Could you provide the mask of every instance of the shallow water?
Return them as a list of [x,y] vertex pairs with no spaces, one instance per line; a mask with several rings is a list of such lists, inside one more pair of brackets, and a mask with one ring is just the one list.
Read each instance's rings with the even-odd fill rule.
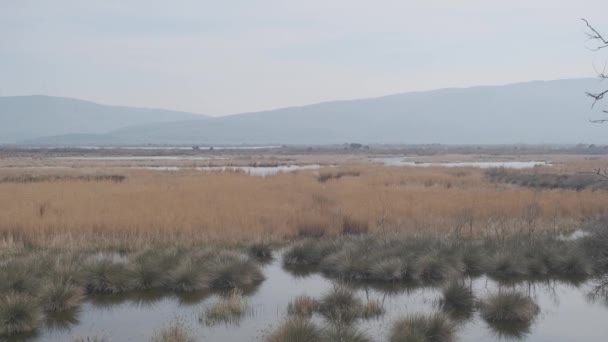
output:
[[410,157],[392,157],[388,158],[384,158],[376,159],[388,166],[403,166],[426,167],[475,167],[484,169],[487,168],[496,168],[501,167],[515,169],[520,169],[531,168],[538,166],[549,165],[549,163],[542,161],[497,161],[475,162],[440,162],[432,163],[411,161],[407,160]]
[[224,159],[228,159],[230,158],[216,157],[194,156],[182,155],[180,156],[174,155],[170,156],[81,156],[59,157],[51,158],[58,160],[94,160],[117,161],[128,161],[132,160],[135,161],[158,160],[201,160]]
[[[37,336],[24,340],[29,341],[67,341],[76,336],[91,336],[106,337],[113,341],[146,341],[163,326],[178,318],[202,341],[263,341],[265,336],[278,326],[285,317],[288,303],[297,296],[306,294],[318,298],[331,289],[335,283],[318,274],[297,277],[282,269],[280,258],[264,266],[266,281],[244,294],[253,311],[236,324],[208,326],[199,321],[200,314],[219,299],[218,295],[203,292],[185,295],[165,294],[151,292],[118,296],[99,296],[84,302],[79,311],[64,316],[62,320],[50,320]],[[516,331],[520,338],[507,338],[507,340],[520,340],[540,342],[571,341],[605,341],[608,334],[608,307],[600,300],[593,302],[587,295],[592,289],[590,284],[577,286],[556,281],[546,282],[527,282],[509,286],[530,295],[541,308],[541,312],[528,331]],[[395,285],[383,287],[358,285],[356,293],[362,300],[375,299],[383,301],[387,314],[378,320],[361,321],[356,326],[377,341],[387,341],[390,328],[395,320],[408,314],[433,312],[439,310],[438,304],[441,293],[440,288],[408,288]],[[459,324],[458,341],[497,341],[504,340],[476,314]],[[478,298],[496,290],[500,286],[489,278],[482,277],[474,280],[466,280]],[[325,322],[315,315],[314,320],[321,324]]]
[[199,167],[189,168],[173,166],[163,166],[141,167],[134,167],[132,168],[163,171],[175,171],[191,169],[202,171],[215,171],[219,172],[224,171],[239,171],[254,176],[268,176],[284,172],[291,172],[301,170],[313,170],[318,169],[322,166],[316,164],[310,165],[292,165],[270,166],[262,166],[258,167],[254,166],[217,166]]
[[[112,150],[194,150],[193,146],[20,146],[19,149],[27,150],[36,149],[46,149],[50,150],[62,148],[89,150],[105,150],[103,149]],[[261,145],[257,146],[253,145],[247,146],[241,146],[237,145],[235,146],[198,146],[200,150],[251,150],[274,149],[282,148],[284,146],[278,145]]]

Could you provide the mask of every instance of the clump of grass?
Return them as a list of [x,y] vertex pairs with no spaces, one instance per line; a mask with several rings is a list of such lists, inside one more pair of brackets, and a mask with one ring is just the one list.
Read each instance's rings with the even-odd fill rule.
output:
[[593,264],[589,258],[584,253],[580,248],[563,248],[551,256],[547,262],[549,265],[549,271],[550,273],[565,277],[587,277],[593,273]]
[[390,342],[410,342],[414,341],[429,342],[450,342],[455,341],[456,326],[443,314],[436,313],[427,316],[423,315],[415,315],[404,318],[395,322],[392,328],[390,338]]
[[521,293],[512,291],[500,291],[489,296],[480,302],[480,308],[481,316],[488,322],[531,322],[539,312],[539,308],[533,300]]
[[371,342],[372,340],[368,335],[353,327],[349,326],[350,327],[342,327],[338,328],[334,327],[326,330],[324,334],[324,341],[328,341],[353,342]]
[[130,272],[131,280],[133,288],[137,290],[148,290],[162,287],[165,283],[165,270],[159,265],[150,260],[146,260],[144,261],[138,261],[131,265]]
[[451,259],[433,252],[432,254],[422,255],[416,262],[419,272],[419,276],[422,281],[433,283],[438,283],[445,282],[459,275],[459,270],[454,267]]
[[303,295],[297,297],[288,304],[288,314],[292,315],[308,317],[312,316],[313,313],[318,310],[319,306],[319,302],[315,299],[309,296]]
[[5,293],[12,292],[28,294],[33,294],[37,292],[39,288],[39,283],[36,278],[34,272],[30,269],[22,262],[14,261],[0,268],[0,274],[3,274],[0,278],[0,291]]
[[525,261],[522,257],[514,255],[510,253],[503,253],[496,256],[494,260],[493,265],[489,273],[493,277],[500,279],[507,279],[520,278],[524,277],[528,275],[528,270]]
[[190,330],[186,326],[183,322],[178,320],[171,322],[168,326],[164,327],[159,331],[152,337],[151,342],[194,342],[195,340]]
[[315,266],[319,264],[324,257],[338,250],[339,246],[339,242],[328,240],[324,241],[310,240],[305,240],[294,245],[285,253],[283,261],[285,265],[292,266]]
[[132,287],[131,279],[125,265],[107,260],[103,259],[90,262],[85,266],[82,274],[84,287],[87,293],[98,294],[114,294],[124,292],[130,290]]
[[0,298],[0,335],[10,335],[28,333],[36,332],[42,318],[42,313],[36,299],[30,296],[23,294],[12,293]]
[[209,264],[209,286],[214,289],[231,289],[235,288],[242,289],[250,287],[263,281],[265,277],[257,264],[251,260],[246,259],[237,254],[229,253],[223,253]]
[[323,331],[307,318],[295,317],[289,319],[283,323],[282,323],[280,327],[267,337],[266,342],[316,342],[323,341]]
[[398,257],[390,257],[388,258],[383,258],[376,261],[371,265],[369,272],[369,279],[378,281],[393,282],[402,280],[404,277],[405,266],[403,261]]
[[180,292],[191,292],[206,289],[209,287],[209,277],[202,265],[191,258],[187,257],[187,258],[182,259],[175,269],[171,270],[168,274],[166,282],[169,289]]
[[250,308],[249,304],[242,298],[242,291],[238,290],[232,290],[228,295],[209,307],[205,308],[204,316],[201,316],[199,320],[204,321],[206,325],[210,326],[219,323],[238,323]]
[[471,246],[469,246],[462,251],[462,259],[464,266],[464,272],[471,276],[477,276],[482,274],[488,271],[490,264],[488,261],[488,255],[484,254],[479,248],[475,248]]
[[383,305],[380,301],[376,300],[370,300],[365,304],[363,305],[361,313],[362,318],[369,319],[379,318],[379,317],[383,316],[386,312],[386,311]]
[[44,311],[52,313],[64,312],[77,307],[80,304],[84,297],[84,292],[81,287],[64,280],[57,281],[44,286],[39,296],[40,302]]
[[338,322],[348,324],[356,320],[362,316],[363,306],[361,302],[352,291],[344,287],[340,286],[333,289],[322,297],[318,309],[319,313],[331,322]]
[[368,256],[362,253],[357,248],[345,248],[340,251],[329,256],[322,261],[321,266],[322,271],[328,275],[341,278],[347,280],[363,280],[368,278],[370,269]]
[[469,317],[474,312],[475,306],[475,297],[472,291],[468,287],[463,284],[455,282],[453,282],[443,289],[443,296],[441,302],[442,309],[449,314],[459,317]]

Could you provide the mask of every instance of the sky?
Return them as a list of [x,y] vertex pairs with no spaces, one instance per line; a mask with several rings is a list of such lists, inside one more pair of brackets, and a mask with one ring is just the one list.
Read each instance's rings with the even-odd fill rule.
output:
[[474,0],[378,0],[374,1],[348,0],[232,0],[218,1],[196,0],[115,0],[93,1],[71,0],[0,0],[0,96],[40,94],[79,98],[107,104],[162,108],[194,112],[217,116],[335,100],[372,97],[404,92],[442,88],[594,76],[594,67],[602,69],[608,58],[607,53],[590,51],[582,16],[608,35],[608,0],[522,0],[500,1]]

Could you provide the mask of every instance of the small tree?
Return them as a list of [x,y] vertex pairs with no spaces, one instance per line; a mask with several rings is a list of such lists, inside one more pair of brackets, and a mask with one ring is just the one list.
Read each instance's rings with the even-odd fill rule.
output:
[[[587,29],[586,35],[588,36],[589,40],[593,42],[594,46],[590,48],[593,51],[598,51],[605,48],[608,48],[608,40],[593,27],[586,19],[582,19],[586,25]],[[593,100],[592,108],[608,94],[608,89],[596,93],[586,92],[587,96],[591,97]],[[596,70],[597,75],[601,80],[608,79],[608,75],[604,67],[602,71]],[[608,122],[608,119],[598,119],[589,121],[596,123],[601,123]],[[608,110],[603,110],[604,113],[608,113]]]
[[[582,19],[585,24],[587,29],[586,34],[590,40],[594,45],[591,49],[593,51],[598,51],[605,48],[608,48],[608,40],[593,27],[586,19]],[[608,95],[608,89],[602,91],[593,93],[588,91],[586,94],[593,99],[592,108],[598,103],[596,102],[603,100],[604,96]],[[598,175],[603,180],[608,181],[608,168],[603,169],[597,168],[594,173]],[[601,80],[608,79],[608,74],[605,69],[600,71],[596,69],[596,73]],[[608,122],[608,119],[594,119],[596,120],[589,120],[594,123],[601,123]],[[603,112],[608,114],[608,110],[602,110]]]

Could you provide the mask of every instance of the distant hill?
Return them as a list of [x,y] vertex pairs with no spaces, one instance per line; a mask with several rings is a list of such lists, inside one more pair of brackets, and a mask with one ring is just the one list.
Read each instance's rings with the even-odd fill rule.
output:
[[376,98],[333,102],[199,120],[190,120],[132,125],[109,131],[105,134],[89,135],[76,134],[42,138],[30,141],[36,143],[69,144],[206,144],[323,144],[350,142],[371,143],[433,143],[456,144],[561,143],[608,143],[608,125],[591,124],[587,119],[591,117],[590,102],[583,92],[596,90],[600,84],[594,79],[570,79],[572,80],[537,81],[498,86],[488,86],[405,93]]
[[103,134],[127,126],[167,121],[203,119],[207,116],[189,113],[165,110],[102,105],[87,101],[66,98],[36,95],[28,96],[0,97],[0,143],[11,143],[48,136],[71,134]]

